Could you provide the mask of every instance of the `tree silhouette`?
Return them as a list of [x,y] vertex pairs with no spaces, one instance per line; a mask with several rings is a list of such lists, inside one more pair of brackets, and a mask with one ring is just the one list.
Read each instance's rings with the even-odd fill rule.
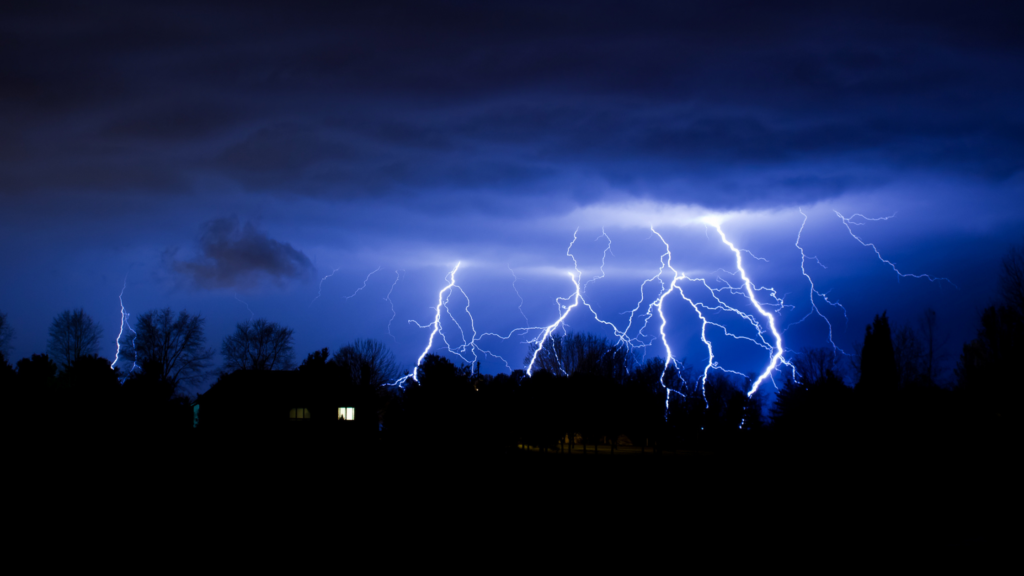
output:
[[887,393],[893,392],[898,388],[899,380],[899,372],[894,351],[890,326],[885,311],[880,316],[876,315],[872,325],[867,326],[860,361],[860,377],[856,388],[859,393],[876,398]]
[[134,359],[139,363],[156,362],[162,372],[161,377],[177,386],[195,381],[202,378],[214,353],[213,349],[205,347],[204,319],[198,315],[191,315],[183,310],[175,317],[170,308],[159,310],[149,311],[139,316],[136,327],[137,335],[134,352],[127,352],[126,356]]
[[298,371],[303,374],[308,373],[312,374],[324,371],[330,362],[330,353],[328,347],[308,354],[306,359],[302,361],[301,365],[299,366]]
[[102,329],[81,309],[63,311],[54,318],[49,329],[48,353],[63,369],[67,369],[70,365],[80,357],[95,354],[102,334]]
[[972,428],[996,429],[1006,433],[1015,428],[1020,419],[1019,403],[1021,394],[1019,385],[1020,361],[1024,356],[1024,247],[1017,246],[1010,249],[1004,260],[999,280],[1003,303],[984,309],[976,338],[965,344],[956,369],[959,385],[958,391],[972,411]]
[[[568,375],[577,374],[601,374],[619,381],[625,378],[629,365],[629,353],[624,347],[612,344],[605,338],[588,333],[570,333],[563,335],[552,335],[544,342],[544,346],[536,356],[534,370],[546,370],[554,374]],[[538,347],[538,343],[532,343],[524,363],[529,363]]]
[[5,313],[0,312],[0,355],[6,356],[9,355],[11,344],[14,338],[14,331]]
[[120,388],[120,383],[118,378],[119,372],[111,368],[109,360],[93,355],[79,357],[66,369],[59,376],[58,381],[67,387],[70,396],[76,399],[104,400]]
[[428,354],[420,365],[418,381],[407,381],[403,399],[403,408],[398,426],[409,440],[413,440],[424,449],[437,443],[448,444],[473,437],[465,424],[472,419],[476,391],[471,380],[471,368],[465,365],[456,367],[449,359],[435,354]]
[[520,435],[521,428],[519,424],[522,418],[521,399],[521,384],[526,380],[525,371],[516,370],[509,374],[500,373],[477,385],[479,400],[478,406],[477,433],[480,440],[489,444],[492,450],[496,448],[510,451],[516,449],[521,440]]
[[358,339],[350,344],[342,347],[333,356],[333,362],[350,374],[351,381],[356,384],[376,388],[389,384],[397,379],[400,371],[392,353],[382,342],[371,339]]
[[[24,405],[48,405],[52,402],[56,386],[58,367],[46,354],[38,355],[33,354],[30,358],[23,358],[17,362],[17,374],[13,381],[14,386],[8,389],[9,401],[13,406]],[[9,414],[12,418],[14,425],[11,429],[17,429],[21,426],[37,429],[46,427],[49,422],[41,422],[35,415],[25,411],[16,410]]]
[[939,379],[939,375],[942,371],[942,365],[949,355],[943,350],[949,338],[949,334],[940,338],[937,327],[938,323],[936,310],[928,307],[922,314],[919,321],[919,327],[921,332],[922,348],[922,358],[921,367],[922,375],[927,383],[936,383]]
[[131,436],[124,440],[130,444],[135,444],[139,449],[150,450],[158,448],[151,443],[156,436],[191,431],[193,424],[193,411],[190,405],[190,401],[173,382],[164,377],[164,371],[159,362],[150,360],[145,362],[125,379],[120,392],[122,410],[119,416],[119,425],[126,430],[131,430]]
[[514,422],[519,432],[519,441],[525,445],[548,449],[553,448],[564,435],[580,431],[583,408],[579,403],[587,398],[572,394],[569,389],[570,384],[567,378],[542,369],[534,372],[531,377],[522,379],[519,383],[516,411]]
[[251,322],[247,321],[237,324],[235,332],[225,337],[222,343],[221,353],[225,358],[225,367],[228,371],[241,370],[288,370],[294,366],[293,342],[293,330],[261,318]]
[[833,441],[849,432],[853,423],[852,415],[854,411],[853,392],[831,368],[826,368],[825,372],[813,379],[809,379],[798,382],[788,379],[778,391],[776,400],[771,410],[773,428],[786,436],[786,441],[812,445],[827,441]]
[[0,385],[7,385],[15,380],[17,374],[13,367],[8,363],[4,354],[0,351]]
[[900,387],[905,387],[914,385],[920,381],[923,376],[924,368],[923,369],[925,352],[923,343],[915,332],[910,326],[905,325],[897,328],[892,335],[892,342],[894,358]]
[[129,400],[129,404],[135,403],[140,404],[154,404],[167,402],[173,397],[176,391],[176,386],[165,378],[163,368],[158,361],[151,360],[143,362],[138,370],[132,372],[125,380],[123,387],[126,396]]
[[1020,360],[1024,355],[1024,246],[1012,247],[1005,257],[999,280],[1003,303],[986,308],[982,313],[981,322],[976,338],[965,344],[956,369],[959,385],[957,391],[965,407],[966,425],[973,434],[993,432],[995,436],[1007,439],[1016,433],[1021,419],[1018,408],[1021,399],[1020,382]]
[[830,370],[837,374],[838,365],[835,359],[837,354],[830,348],[803,348],[800,354],[793,362],[794,365],[801,381],[805,381],[814,382],[822,379],[826,376],[826,372]]
[[[658,434],[664,427],[666,390],[661,385],[661,374],[664,368],[664,360],[656,357],[647,360],[632,371],[626,383],[624,410],[623,411],[625,433],[635,445],[646,446],[655,444]],[[672,366],[665,382],[672,382],[678,379],[679,372]]]
[[55,382],[58,369],[57,365],[45,354],[39,355],[34,354],[29,358],[24,358],[17,362],[18,379],[21,381],[23,388],[28,388],[45,386]]

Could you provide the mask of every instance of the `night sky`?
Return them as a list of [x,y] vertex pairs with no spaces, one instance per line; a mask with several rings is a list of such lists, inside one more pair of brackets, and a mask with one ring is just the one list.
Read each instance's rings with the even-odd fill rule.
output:
[[[49,322],[64,309],[81,307],[104,327],[101,355],[113,359],[120,318],[119,292],[130,314],[166,307],[202,314],[213,348],[240,322],[258,316],[294,328],[296,356],[365,336],[386,342],[402,365],[411,369],[430,336],[429,324],[448,273],[461,262],[442,328],[454,348],[470,328],[465,295],[477,334],[552,324],[562,312],[554,299],[573,295],[571,241],[583,282],[604,274],[586,287],[586,299],[603,319],[624,328],[665,248],[651,226],[671,245],[674,269],[714,286],[739,285],[734,256],[703,218],[715,220],[741,253],[753,284],[773,288],[786,307],[771,307],[790,359],[804,348],[829,346],[827,324],[812,311],[796,237],[807,214],[801,242],[814,285],[848,313],[815,300],[833,326],[835,344],[852,353],[873,316],[886,310],[895,324],[915,326],[926,307],[935,308],[946,342],[947,379],[983,308],[995,300],[1000,258],[1024,237],[1024,10],[1013,2],[851,2],[845,7],[829,2],[372,2],[365,8],[296,2],[262,9],[257,3],[169,2],[33,3],[0,9],[0,263],[0,305],[16,332],[12,357],[45,352]],[[665,299],[666,335],[676,356],[700,367],[708,361],[696,313],[679,297]],[[760,372],[769,352],[712,327],[707,330],[721,365],[742,373]],[[503,341],[490,337],[479,344],[521,369],[531,331]],[[902,277],[853,237],[836,212],[891,220],[856,220],[851,229],[904,272],[949,280]],[[567,315],[565,328],[615,336],[580,307]],[[758,336],[736,316],[718,312],[714,320],[740,336]],[[651,343],[646,356],[665,356],[654,320],[638,339]],[[483,372],[507,371],[506,363],[477,351]],[[753,314],[742,298],[725,295],[730,304]],[[658,295],[648,284],[643,309]]]

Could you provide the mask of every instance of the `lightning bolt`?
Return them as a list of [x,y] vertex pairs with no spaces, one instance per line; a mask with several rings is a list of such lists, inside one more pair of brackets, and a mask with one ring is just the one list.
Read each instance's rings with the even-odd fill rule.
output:
[[364,280],[363,285],[355,290],[351,295],[345,297],[346,300],[350,299],[354,296],[361,291],[366,288],[369,279],[372,275],[381,270],[381,266],[378,266],[375,270],[369,273]]
[[[709,357],[701,382],[703,387],[710,370],[715,369],[745,377],[742,373],[724,368],[716,362],[713,347],[707,335],[708,326],[719,327],[726,336],[739,340],[747,340],[770,351],[772,347],[761,337],[760,341],[731,333],[724,325],[708,320],[703,310],[731,312],[746,320],[761,334],[763,330],[752,316],[725,304],[717,294],[732,287],[716,289],[711,287],[702,279],[692,279],[677,271],[671,264],[671,250],[663,236],[652,228],[652,235],[657,235],[665,247],[658,273],[642,282],[640,300],[630,313],[626,330],[619,329],[614,323],[603,319],[586,300],[581,283],[582,273],[572,250],[578,239],[578,228],[574,233],[565,254],[573,261],[573,271],[566,271],[574,288],[572,295],[555,298],[557,319],[547,326],[527,326],[516,328],[504,335],[491,332],[478,334],[470,308],[471,300],[455,279],[461,262],[446,277],[447,284],[439,291],[434,321],[425,325],[409,320],[418,327],[432,329],[426,348],[417,360],[415,369],[395,383],[402,384],[410,378],[418,382],[418,368],[439,337],[446,350],[467,362],[476,363],[479,353],[501,360],[509,371],[513,370],[507,361],[480,345],[481,339],[491,337],[507,340],[517,334],[525,335],[536,330],[539,335],[524,342],[534,347],[525,371],[532,376],[539,356],[554,332],[560,328],[565,332],[566,320],[575,308],[583,307],[588,309],[596,321],[610,328],[621,346],[631,350],[648,347],[650,343],[644,340],[643,332],[657,312],[660,320],[659,335],[667,357],[660,381],[667,391],[666,402],[674,390],[664,380],[670,366],[679,367],[668,340],[666,329],[668,319],[664,312],[664,301],[669,294],[676,292],[693,308],[702,322],[702,341],[708,349]],[[695,301],[687,295],[679,283],[683,280],[700,282],[712,296],[717,305],[711,306]],[[662,286],[657,298],[649,304],[637,337],[627,335],[646,300],[645,287],[655,281]],[[469,334],[450,311],[451,297],[457,293],[466,301],[463,310],[470,321]],[[446,314],[458,330],[461,342],[457,347],[449,340],[442,325],[442,314]],[[743,272],[746,294],[756,302],[754,291],[768,290],[777,299],[773,290],[753,287]],[[602,229],[602,235],[608,242],[602,257],[602,274],[590,281],[604,278],[603,265],[611,247],[611,238]],[[666,268],[672,271],[672,281],[666,286],[663,278]],[[565,374],[556,350],[552,349],[556,363]],[[509,265],[515,283],[516,276]],[[775,368],[773,363],[767,372]]]
[[120,312],[120,323],[119,332],[116,341],[116,346],[115,357],[109,368],[113,370],[119,359],[120,349],[120,342],[124,329],[126,318],[126,313],[123,301],[123,293],[126,288],[126,277],[125,277],[122,289],[119,294]]
[[248,303],[241,299],[236,293],[234,297],[238,302],[244,304],[247,309],[250,313],[250,320],[251,322],[254,318],[255,314],[254,313],[249,306]]
[[[573,295],[567,298],[557,298],[556,301],[560,306],[561,315],[554,323],[545,327],[541,335],[536,341],[536,346],[526,370],[527,376],[532,376],[533,367],[540,352],[543,348],[546,341],[554,330],[561,326],[568,315],[580,302],[580,285],[578,279],[572,272],[567,272],[575,287],[575,291]],[[572,304],[568,306],[562,305],[561,302],[573,300]],[[566,374],[563,368],[562,373]]]
[[335,268],[331,273],[325,276],[320,280],[318,288],[318,293],[316,297],[311,301],[310,306],[318,299],[319,299],[322,293],[322,286],[325,280],[333,276],[337,272],[342,268]]
[[604,227],[602,227],[602,234],[595,239],[595,241],[604,238],[608,241],[605,250],[603,251],[600,269],[600,275],[588,280],[583,286],[583,293],[585,294],[587,286],[591,283],[597,280],[605,278],[605,270],[604,270],[607,254],[611,252],[612,242],[610,237],[606,233]]
[[796,237],[795,246],[799,250],[801,257],[800,269],[803,276],[807,279],[809,286],[809,298],[811,309],[803,318],[787,327],[799,324],[805,321],[813,314],[821,318],[828,327],[828,339],[833,349],[833,366],[837,359],[836,352],[847,354],[835,344],[832,325],[828,318],[820,311],[815,301],[816,296],[832,307],[837,307],[843,311],[844,318],[848,321],[846,309],[840,303],[829,301],[827,295],[817,290],[810,275],[806,270],[806,260],[813,260],[821,266],[825,267],[817,257],[808,257],[800,243],[801,238],[807,222],[808,217],[802,210],[798,209],[803,218],[801,225]]
[[[714,349],[712,332],[759,347],[767,352],[767,361],[762,371],[752,381],[747,396],[752,398],[766,380],[774,380],[775,372],[787,367],[796,379],[796,369],[785,356],[783,332],[779,330],[777,317],[785,308],[793,308],[774,288],[755,285],[745,266],[744,255],[762,262],[769,262],[747,249],[736,246],[725,233],[720,216],[709,216],[701,220],[710,241],[709,228],[715,228],[722,245],[730,250],[735,266],[717,271],[737,279],[733,284],[718,275],[716,285],[675,268],[672,249],[665,237],[651,226],[651,237],[656,236],[664,247],[657,271],[640,283],[640,298],[633,308],[620,314],[629,316],[624,329],[602,318],[586,299],[585,292],[590,283],[604,278],[606,259],[611,250],[612,241],[603,228],[596,240],[605,239],[607,244],[602,254],[600,273],[583,284],[578,260],[573,253],[580,229],[575,230],[565,253],[574,266],[566,272],[573,287],[571,295],[555,297],[556,319],[546,326],[531,326],[522,308],[524,301],[516,286],[517,277],[511,266],[507,266],[513,277],[513,288],[520,301],[519,312],[527,323],[504,334],[489,332],[477,333],[469,296],[456,281],[461,261],[445,277],[446,284],[440,289],[433,321],[424,325],[412,319],[408,322],[431,330],[427,344],[411,372],[395,383],[402,384],[410,378],[418,382],[418,371],[439,337],[448,352],[468,362],[476,362],[481,355],[497,358],[512,372],[510,363],[481,345],[483,338],[495,338],[505,341],[519,335],[532,350],[526,363],[526,374],[532,377],[541,354],[552,354],[556,366],[566,375],[566,370],[557,348],[549,345],[556,330],[566,333],[567,321],[574,310],[586,308],[594,319],[614,332],[617,344],[630,352],[631,362],[637,362],[640,351],[646,357],[648,349],[657,344],[666,354],[659,381],[666,392],[666,411],[673,392],[685,396],[684,391],[670,381],[669,374],[674,367],[676,382],[687,384],[682,364],[670,342],[668,327],[671,319],[664,308],[671,295],[676,294],[694,311],[701,323],[700,339],[708,354],[698,382],[707,402],[706,385],[712,369],[747,379],[745,374],[720,365]],[[803,217],[794,245],[800,255],[800,272],[808,284],[808,296],[811,310],[792,326],[817,315],[828,326],[828,340],[835,353],[847,354],[835,343],[834,327],[821,303],[840,310],[846,319],[846,309],[817,287],[806,263],[811,260],[825,268],[817,256],[809,256],[801,242],[809,216],[799,209]],[[741,320],[754,331],[751,336],[733,332],[726,324],[713,317],[722,314]],[[452,312],[453,298],[463,298],[465,302],[460,311],[470,320],[465,328]],[[856,213],[851,219],[840,216],[853,235],[851,225],[860,225],[854,218],[873,220]],[[740,299],[752,308],[749,312],[727,303],[733,299]],[[446,332],[449,320],[457,331],[456,340],[450,339]],[[904,274],[883,258],[900,276],[933,277]],[[656,288],[653,299],[648,298],[652,287]],[[878,249],[855,236],[863,245]],[[400,276],[397,271],[392,291]],[[385,298],[390,301],[391,290]]]
[[[668,339],[666,328],[669,320],[664,311],[664,304],[668,295],[676,292],[694,309],[702,323],[701,339],[708,350],[709,358],[701,380],[702,390],[710,370],[714,369],[744,377],[742,373],[724,368],[715,361],[713,346],[707,336],[707,326],[720,327],[725,335],[740,340],[747,340],[767,349],[773,349],[763,340],[758,342],[750,338],[733,334],[723,325],[710,321],[701,309],[732,312],[747,320],[760,332],[760,327],[754,318],[726,304],[715,294],[719,289],[713,289],[702,279],[691,279],[673,267],[671,249],[665,238],[652,227],[652,236],[656,235],[665,247],[657,273],[642,282],[640,299],[634,308],[626,312],[629,316],[626,328],[621,330],[613,323],[602,319],[586,300],[579,282],[581,275],[572,248],[578,237],[578,230],[565,253],[573,260],[575,273],[568,273],[576,289],[572,295],[557,299],[559,315],[555,322],[543,328],[540,336],[529,342],[535,346],[526,373],[531,376],[537,359],[551,334],[560,327],[564,329],[566,319],[576,307],[586,307],[598,322],[611,328],[621,345],[628,349],[647,348],[650,343],[642,340],[644,332],[656,313],[660,321],[657,337],[665,351],[666,357],[660,380],[661,385],[666,389],[666,409],[672,392],[682,393],[668,385],[665,380],[669,368],[675,366],[677,373],[681,371]],[[697,302],[688,296],[680,284],[682,280],[700,282],[712,295],[718,305],[710,306]],[[660,286],[657,297],[649,303],[645,313],[641,313],[646,296],[646,286],[657,282]],[[628,335],[639,315],[643,317],[637,338]],[[667,285],[664,279],[666,269],[671,271],[672,279]],[[526,331],[534,328],[521,328],[516,331]]]
[[[130,314],[126,312],[123,302],[123,294],[126,288],[127,274],[123,283],[122,289],[119,294],[119,300],[121,317],[121,321],[116,342],[116,348],[115,357],[110,366],[112,371],[119,360],[121,349],[121,340],[126,326],[131,333],[135,336],[132,341],[133,350],[135,345],[135,338],[137,338],[137,334],[131,327],[129,321]],[[129,370],[129,374],[133,372],[137,369],[137,365],[133,357],[133,364],[131,369]],[[125,378],[121,378],[121,383],[124,383]]]
[[[576,259],[571,250],[578,238],[578,227],[567,249],[566,254],[573,262],[575,272],[567,272],[575,287],[575,291],[572,296],[556,298],[556,308],[559,314],[558,319],[552,324],[542,328],[540,336],[530,341],[529,344],[536,346],[526,370],[528,375],[532,375],[533,366],[545,343],[553,331],[560,327],[565,334],[564,321],[573,309],[582,304],[589,310],[596,321],[612,329],[619,343],[630,350],[634,343],[627,337],[626,332],[621,330],[613,323],[602,319],[583,295],[579,281],[583,277]],[[608,239],[609,243],[605,250],[605,255],[610,250],[611,240],[602,228],[602,236]],[[602,261],[602,274],[594,280],[604,277],[604,255]],[[561,365],[557,357],[557,351],[552,350],[556,360]],[[562,304],[572,300],[572,305]],[[520,330],[531,330],[534,328],[521,328]],[[565,369],[560,367],[561,371],[565,374]]]
[[[408,321],[420,328],[431,328],[431,333],[428,342],[411,373],[398,379],[394,384],[401,386],[410,379],[418,383],[418,370],[426,356],[434,346],[435,338],[440,338],[446,350],[471,365],[471,370],[475,370],[475,365],[479,358],[478,353],[502,361],[510,372],[513,370],[510,364],[502,357],[480,346],[479,341],[486,336],[495,336],[506,339],[512,336],[503,337],[495,333],[478,334],[475,325],[475,320],[470,310],[471,301],[468,295],[456,281],[456,274],[461,266],[460,261],[445,278],[448,283],[439,291],[434,320],[425,325],[413,320]],[[466,300],[463,310],[469,319],[469,335],[452,313],[449,305],[452,297],[456,292]],[[442,327],[442,313],[446,314],[459,331],[462,343],[454,347]],[[514,333],[525,329],[515,329]]]
[[769,264],[769,260],[765,258],[759,257],[754,254],[750,250],[746,249],[741,249],[741,251],[746,253],[755,259]]
[[433,346],[435,336],[441,333],[441,314],[447,300],[445,296],[446,293],[450,294],[453,288],[456,284],[455,275],[462,262],[458,262],[445,278],[449,283],[438,292],[438,302],[435,308],[435,316],[432,323],[425,325],[421,325],[413,320],[408,321],[422,328],[428,327],[432,328],[427,345],[417,360],[416,364],[411,373],[398,379],[394,384],[401,386],[410,378],[414,381],[418,383],[418,378],[417,374],[419,367]]
[[518,308],[519,312],[527,323],[528,324],[530,323],[522,308],[524,301],[516,286],[517,277],[514,272],[509,265],[507,265],[509,270],[512,274],[513,278],[512,287],[520,301]]
[[[471,370],[474,370],[477,359],[476,350],[478,349],[476,345],[477,337],[475,326],[475,321],[469,310],[471,303],[467,293],[458,285],[454,285],[449,293],[449,297],[445,299],[445,309],[448,315],[459,329],[463,344],[457,348],[453,349],[442,331],[439,332],[449,352],[457,355],[464,361],[469,362],[471,366]],[[464,309],[470,321],[471,337],[467,340],[465,331],[451,312],[448,303],[455,290],[458,290],[466,301],[466,305]],[[462,355],[468,350],[472,356],[471,360]]]
[[885,221],[895,217],[895,212],[892,216],[873,218],[869,218],[861,214],[857,213],[848,218],[837,211],[833,210],[836,215],[841,219],[851,236],[863,246],[872,248],[879,260],[888,265],[894,270],[899,278],[909,277],[921,279],[927,279],[931,282],[944,281],[956,287],[948,278],[939,277],[935,277],[925,274],[915,274],[903,273],[898,269],[894,263],[884,258],[875,244],[864,241],[853,232],[851,225],[863,225],[865,222],[854,222],[853,219],[859,217],[867,221]]
[[[670,366],[674,366],[678,372],[678,365],[675,360],[665,330],[667,323],[663,308],[666,295],[670,294],[678,288],[684,299],[693,304],[677,285],[678,280],[686,277],[675,270],[671,263],[672,255],[670,247],[662,235],[655,230],[652,225],[651,232],[659,238],[667,250],[661,255],[658,279],[662,285],[662,289],[658,297],[649,308],[648,318],[640,330],[641,334],[649,321],[651,307],[656,308],[661,322],[659,326],[659,333],[666,355],[665,363],[659,381],[662,386],[666,391],[666,419],[672,389],[664,383],[665,376]],[[672,280],[666,289],[664,286],[664,281],[660,279],[666,267],[672,272]],[[709,367],[713,364],[713,351],[711,346],[704,336],[704,332],[702,328],[702,339],[707,345],[709,352]],[[705,320],[698,309],[694,306],[702,320]]]
[[645,289],[648,284],[659,283],[661,287],[658,296],[652,303],[648,305],[647,311],[644,315],[644,320],[638,331],[638,337],[629,341],[643,349],[646,355],[646,344],[639,340],[650,321],[653,315],[654,307],[662,301],[665,290],[664,282],[662,279],[666,265],[666,257],[671,258],[669,246],[662,236],[651,227],[652,236],[657,235],[666,248],[666,252],[662,254],[659,260],[660,266],[657,272],[651,277],[646,279],[641,283],[640,290],[640,298],[634,308],[622,314],[629,314],[626,327],[623,332],[627,335],[632,327],[633,322],[637,314],[640,310],[645,299]]
[[392,311],[392,315],[388,322],[387,329],[388,334],[397,342],[397,340],[394,336],[391,331],[391,326],[396,314],[393,301],[391,299],[391,295],[400,278],[399,270],[395,270],[396,278],[387,294],[384,298],[390,305]]
[[[652,234],[657,236],[666,248],[660,259],[661,265],[656,279],[661,283],[662,289],[658,297],[650,305],[640,332],[641,334],[649,322],[655,308],[661,321],[659,328],[660,341],[665,350],[666,356],[659,382],[666,391],[666,419],[668,415],[669,405],[672,392],[684,394],[665,383],[665,377],[670,367],[675,367],[677,375],[681,373],[680,367],[674,356],[665,330],[668,321],[664,313],[664,304],[666,296],[677,291],[682,299],[689,304],[701,321],[701,340],[708,352],[708,360],[704,368],[700,383],[702,395],[707,407],[706,383],[709,372],[713,369],[744,376],[737,372],[723,368],[715,360],[713,345],[707,336],[707,327],[711,325],[721,328],[726,335],[734,338],[752,340],[748,338],[733,335],[723,325],[709,321],[701,310],[702,306],[707,310],[724,310],[736,313],[743,317],[747,315],[727,305],[718,298],[715,291],[703,279],[687,277],[685,273],[678,272],[672,265],[672,254],[670,246],[661,234],[651,227]],[[709,307],[690,298],[678,283],[681,280],[697,282],[703,285],[717,302],[719,306]],[[672,280],[666,288],[661,278],[666,268],[672,272]]]
[[[726,336],[739,340],[746,340],[770,350],[768,343],[756,341],[748,337],[732,334],[724,325],[710,321],[704,313],[708,311],[722,311],[736,314],[759,329],[756,321],[750,316],[726,304],[719,298],[718,293],[724,289],[712,289],[703,278],[691,278],[675,269],[672,263],[673,256],[670,245],[658,231],[651,227],[652,237],[656,235],[665,248],[659,259],[660,265],[656,273],[642,282],[640,288],[640,298],[634,308],[622,314],[629,314],[627,326],[621,333],[620,341],[631,347],[645,349],[655,341],[659,341],[666,355],[659,381],[666,391],[666,416],[672,392],[684,395],[665,382],[670,367],[675,367],[677,375],[682,372],[667,336],[668,318],[663,311],[667,296],[675,292],[690,306],[701,320],[701,340],[708,351],[708,361],[704,368],[700,384],[703,395],[708,373],[714,369],[744,377],[742,373],[724,368],[716,362],[713,346],[707,335],[708,325],[720,328]],[[702,285],[716,302],[716,306],[708,306],[689,297],[680,282],[684,280]],[[649,343],[641,339],[656,314],[659,320],[658,335]],[[661,287],[657,295],[648,305],[645,312],[641,313],[646,296],[646,286],[655,282]],[[642,318],[637,337],[627,336],[638,316]],[[666,285],[664,278],[666,269],[671,272],[671,281]]]
[[748,397],[752,397],[762,382],[769,377],[779,364],[791,365],[783,357],[784,351],[782,337],[775,324],[775,317],[764,309],[757,299],[751,282],[743,266],[742,253],[725,235],[719,222],[713,220],[706,222],[718,231],[723,243],[731,249],[736,258],[736,265],[744,284],[749,300],[761,315],[767,319],[769,328],[775,340],[774,350],[768,366],[754,382],[751,389],[748,393]]

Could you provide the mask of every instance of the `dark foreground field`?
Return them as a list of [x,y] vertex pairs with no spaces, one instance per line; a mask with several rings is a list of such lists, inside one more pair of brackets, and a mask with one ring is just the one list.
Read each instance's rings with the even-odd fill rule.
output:
[[562,569],[578,571],[580,566],[631,571],[670,562],[709,566],[716,571],[759,562],[824,568],[879,562],[879,557],[943,565],[950,554],[969,554],[983,565],[1012,553],[1019,476],[1011,463],[992,454],[937,456],[849,454],[751,454],[712,452],[585,456],[531,451],[474,451],[438,444],[425,451],[397,448],[357,451],[312,446],[157,443],[96,446],[81,442],[32,446],[9,452],[6,522],[17,533],[7,549],[47,562],[56,557],[103,566],[134,554],[135,568],[154,568],[173,562],[235,569],[293,562],[302,567],[337,561],[383,570],[425,563],[481,571],[513,565],[534,566],[556,558]]
[[344,531],[426,531],[431,535],[450,522],[515,532],[524,521],[540,531],[558,529],[571,538],[599,537],[613,524],[630,531],[656,525],[686,532],[715,528],[737,533],[780,529],[784,526],[851,528],[868,521],[879,531],[987,529],[986,519],[1008,515],[1014,506],[1018,473],[1009,454],[992,450],[915,453],[744,452],[740,451],[572,455],[519,450],[469,450],[441,444],[415,450],[399,447],[356,450],[327,446],[283,444],[246,445],[235,442],[169,442],[97,444],[84,441],[24,443],[9,452],[8,477],[15,480],[8,491],[14,501],[30,506],[34,520],[56,512],[70,521],[87,518],[122,518],[123,523],[151,526],[163,522],[203,529],[220,525],[310,526],[323,524]]

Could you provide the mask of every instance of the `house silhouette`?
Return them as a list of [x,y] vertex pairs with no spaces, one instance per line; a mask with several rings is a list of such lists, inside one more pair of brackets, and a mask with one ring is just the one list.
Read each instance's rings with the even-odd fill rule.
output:
[[347,381],[335,372],[327,374],[311,374],[298,371],[262,371],[240,370],[223,376],[212,387],[193,402],[194,426],[200,434],[248,442],[269,441],[324,442],[345,445],[364,445],[376,441],[380,426],[374,391]]

